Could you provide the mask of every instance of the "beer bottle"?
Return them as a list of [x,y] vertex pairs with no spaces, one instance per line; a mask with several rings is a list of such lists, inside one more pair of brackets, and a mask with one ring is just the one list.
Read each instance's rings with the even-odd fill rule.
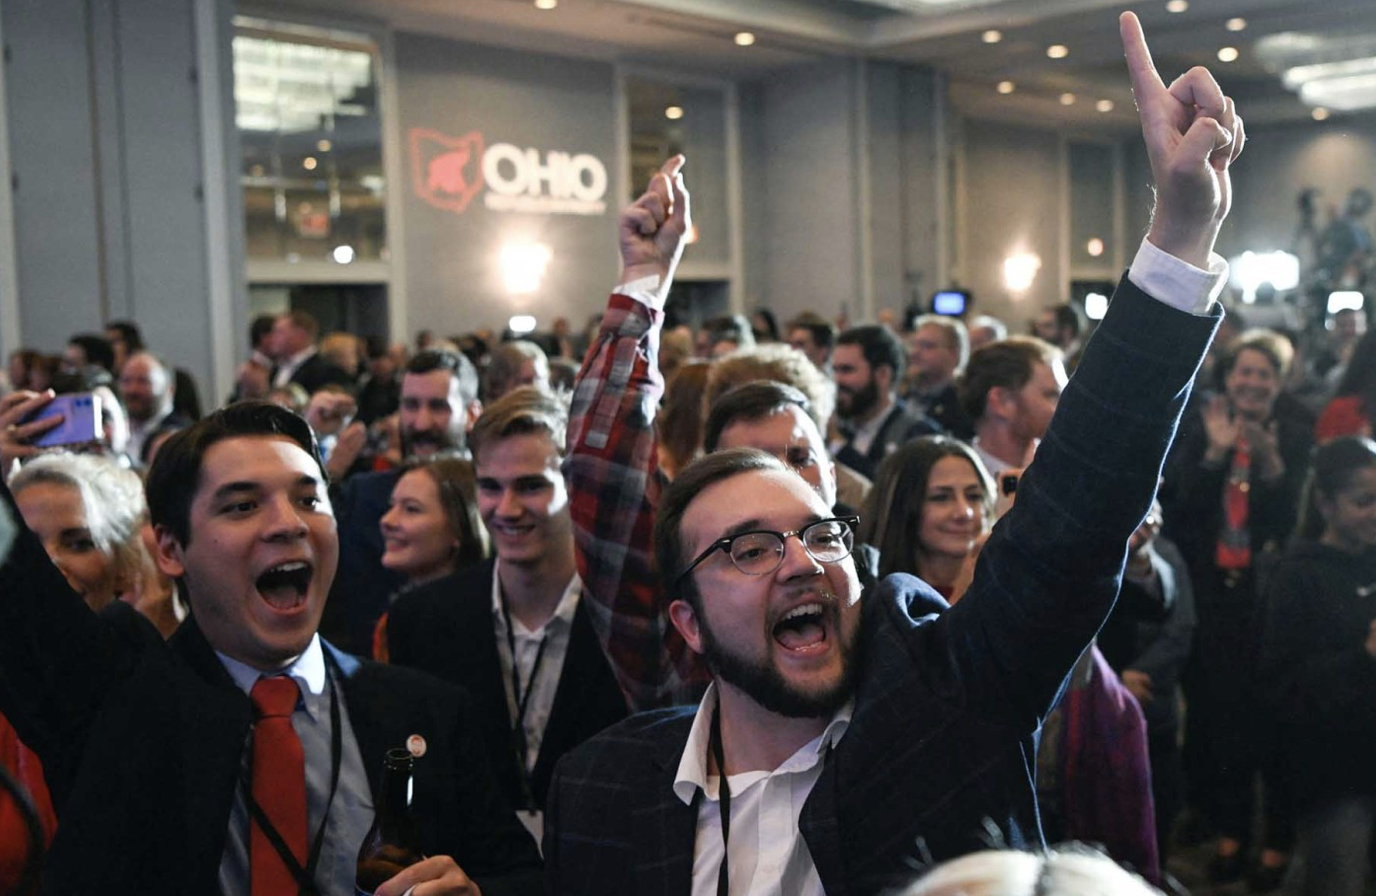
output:
[[384,772],[379,804],[374,821],[359,850],[356,869],[356,891],[359,896],[370,896],[377,887],[407,867],[423,859],[410,811],[413,761],[412,754],[407,749],[396,748],[387,751],[384,761]]

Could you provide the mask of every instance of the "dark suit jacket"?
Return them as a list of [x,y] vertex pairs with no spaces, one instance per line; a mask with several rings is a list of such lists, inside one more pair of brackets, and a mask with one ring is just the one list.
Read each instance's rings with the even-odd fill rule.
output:
[[908,441],[924,435],[940,434],[942,430],[935,422],[911,409],[900,399],[896,399],[893,407],[867,451],[863,454],[851,446],[851,436],[834,459],[868,478],[873,479],[879,463],[889,454]]
[[926,398],[912,398],[909,402],[911,407],[920,410],[946,433],[964,441],[970,441],[975,435],[973,425],[965,411],[960,399],[956,384],[951,382],[938,392]]
[[[411,666],[463,686],[474,698],[490,761],[508,801],[520,805],[524,800],[492,613],[491,592],[495,561],[489,560],[400,596],[388,613],[388,637],[391,661],[396,665]],[[586,605],[580,600],[571,629],[569,646],[552,710],[531,777],[532,794],[538,807],[543,807],[555,763],[572,748],[628,716],[626,701],[610,670],[587,615]]]
[[378,618],[387,610],[389,598],[404,585],[405,578],[381,565],[384,548],[379,521],[388,509],[391,493],[401,473],[397,470],[353,475],[330,491],[338,524],[340,555],[339,566],[321,627],[322,633],[355,654],[371,655],[373,629]]
[[[0,709],[39,756],[59,798],[59,830],[46,863],[45,893],[187,894],[216,892],[229,815],[250,730],[252,710],[248,697],[236,687],[191,619],[166,643],[138,645],[88,610],[48,560],[39,541],[25,529],[0,573]],[[458,689],[420,673],[360,661],[325,645],[341,672],[341,688],[374,794],[379,786],[383,753],[416,733],[427,739],[428,751],[416,764],[414,811],[426,852],[451,855],[482,885],[484,892],[531,893],[540,891],[539,857],[488,773],[469,698]]]
[[356,387],[356,380],[353,376],[318,353],[308,358],[293,374],[291,382],[299,384],[310,395],[325,385],[332,384],[343,386],[351,390]]
[[[914,864],[944,859],[986,846],[992,838],[1014,847],[1041,844],[1033,778],[1037,733],[1071,669],[1108,613],[1120,583],[1127,539],[1145,515],[1190,385],[1218,317],[1187,316],[1151,299],[1124,280],[1075,377],[1064,394],[1050,430],[1021,483],[1016,506],[996,527],[982,554],[974,584],[963,600],[950,610],[930,587],[911,576],[892,575],[864,595],[854,716],[804,806],[799,825],[829,896],[879,892],[912,876]],[[544,854],[552,891],[559,894],[636,893],[642,896],[686,896],[690,892],[697,812],[677,799],[671,788],[694,712],[686,708],[635,716],[570,753],[557,769],[547,805]]]

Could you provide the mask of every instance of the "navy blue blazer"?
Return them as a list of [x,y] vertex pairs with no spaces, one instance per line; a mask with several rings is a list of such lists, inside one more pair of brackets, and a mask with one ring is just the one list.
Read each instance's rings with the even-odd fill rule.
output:
[[[1074,665],[1110,611],[1120,584],[1128,537],[1144,518],[1189,389],[1220,315],[1194,317],[1153,301],[1125,279],[1064,395],[1046,438],[1020,485],[1016,506],[996,527],[981,555],[972,589],[950,610],[931,588],[913,576],[892,575],[864,595],[854,716],[803,808],[799,825],[829,896],[878,892],[912,877],[914,867],[998,843],[1014,847],[1042,844],[1034,781],[1037,733]],[[697,816],[670,789],[692,720],[692,707],[637,715],[570,754],[557,768],[547,807],[544,852],[551,892],[562,894],[636,893],[642,896],[689,896]]]
[[[188,894],[217,892],[217,876],[252,718],[250,699],[233,682],[192,619],[183,624],[168,643],[133,638],[87,608],[48,559],[38,539],[23,527],[0,574],[0,709],[40,759],[58,804],[59,829],[45,865],[44,893]],[[416,764],[414,811],[425,852],[450,855],[489,893],[538,894],[542,881],[537,848],[499,792],[487,764],[470,699],[460,689],[421,673],[358,660],[325,645],[339,668],[342,692],[373,794],[378,793],[385,750],[404,745],[411,734],[423,735],[429,748]],[[9,490],[0,484],[0,499],[14,509]]]
[[380,561],[385,550],[379,522],[388,509],[392,492],[401,475],[400,470],[354,474],[330,491],[337,521],[340,552],[339,565],[321,625],[321,633],[353,653],[371,656],[373,631],[378,618],[387,610],[389,599],[406,582],[404,577],[382,566]]

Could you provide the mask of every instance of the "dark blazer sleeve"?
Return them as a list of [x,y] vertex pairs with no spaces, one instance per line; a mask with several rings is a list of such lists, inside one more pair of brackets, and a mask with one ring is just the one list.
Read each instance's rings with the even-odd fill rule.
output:
[[[971,590],[951,611],[942,615],[929,637],[944,638],[951,675],[972,707],[1030,732],[1054,704],[1064,679],[1111,609],[1120,585],[1128,538],[1146,515],[1193,380],[1222,311],[1199,316],[1181,312],[1146,295],[1125,277],[1066,389],[1044,440],[1022,479],[1014,508],[996,525],[980,557]],[[933,645],[918,637],[911,639],[918,663]]]
[[0,483],[0,497],[12,511],[18,530],[14,544],[0,571],[0,709],[25,743],[41,757],[55,804],[60,807],[66,796],[92,724],[111,690],[135,669],[142,648],[151,643],[117,633],[88,608],[49,559],[39,539],[23,523],[8,487]]

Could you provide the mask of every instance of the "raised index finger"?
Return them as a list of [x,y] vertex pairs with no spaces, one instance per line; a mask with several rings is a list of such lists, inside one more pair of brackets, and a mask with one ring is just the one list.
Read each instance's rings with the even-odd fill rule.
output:
[[1120,17],[1120,34],[1134,94],[1139,106],[1151,96],[1164,91],[1165,86],[1154,65],[1140,22],[1133,12],[1123,12]]

